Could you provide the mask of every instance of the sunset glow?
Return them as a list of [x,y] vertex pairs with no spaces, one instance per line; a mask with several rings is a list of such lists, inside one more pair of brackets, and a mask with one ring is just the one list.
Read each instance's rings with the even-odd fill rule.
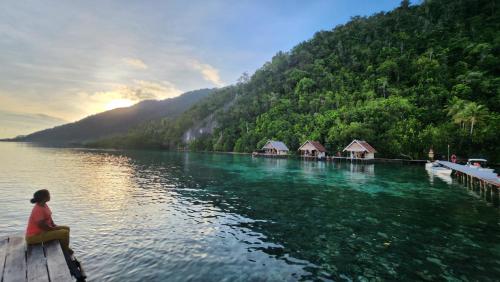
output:
[[134,102],[128,99],[114,99],[107,103],[105,107],[106,110],[111,110],[117,108],[128,107],[134,104]]

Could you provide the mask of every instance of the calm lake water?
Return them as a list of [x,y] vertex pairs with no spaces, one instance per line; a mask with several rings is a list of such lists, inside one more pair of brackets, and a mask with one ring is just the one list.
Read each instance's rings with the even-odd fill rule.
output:
[[23,232],[32,206],[28,201],[35,190],[46,187],[52,194],[51,206],[56,224],[70,225],[72,229],[72,245],[85,267],[91,281],[282,281],[311,280],[361,281],[366,280],[433,280],[494,281],[500,277],[500,211],[450,179],[431,178],[422,166],[338,164],[292,160],[253,158],[247,155],[210,154],[151,151],[100,151],[35,147],[25,144],[0,143],[0,236]]

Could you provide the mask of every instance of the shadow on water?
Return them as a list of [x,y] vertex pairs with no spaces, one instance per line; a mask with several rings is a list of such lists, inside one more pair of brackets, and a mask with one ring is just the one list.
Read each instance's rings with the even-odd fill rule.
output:
[[[130,152],[126,154],[133,160],[136,179],[145,179],[153,171],[157,171],[166,178],[177,181],[158,189],[173,189],[178,198],[209,209],[216,208],[217,214],[234,215],[239,219],[222,224],[230,229],[242,231],[238,239],[246,243],[248,251],[259,250],[288,263],[302,265],[307,272],[302,274],[302,279],[332,279],[337,280],[365,278],[416,280],[456,279],[489,280],[500,275],[499,222],[498,212],[472,198],[460,187],[442,179],[429,180],[423,168],[415,166],[341,164],[280,159],[257,159],[249,157],[218,154]],[[173,163],[176,167],[166,172],[164,167]]]

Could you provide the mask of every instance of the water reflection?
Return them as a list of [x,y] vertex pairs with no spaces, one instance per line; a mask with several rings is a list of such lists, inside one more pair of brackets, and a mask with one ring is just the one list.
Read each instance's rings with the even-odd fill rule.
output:
[[458,189],[442,181],[430,180],[422,168],[409,166],[343,164],[279,159],[267,159],[236,155],[159,152],[113,152],[4,146],[0,144],[0,153],[8,157],[0,166],[0,193],[7,196],[0,199],[0,234],[23,228],[30,207],[26,201],[34,187],[49,188],[55,196],[51,206],[58,222],[72,224],[76,252],[84,261],[94,281],[201,281],[364,280],[436,280],[447,279],[492,280],[499,275],[500,256],[499,252],[500,228],[498,212],[469,196],[465,189]]
[[368,175],[372,176],[375,175],[375,165],[373,164],[364,164],[350,163],[350,172],[359,174]]
[[433,173],[431,170],[427,170],[427,174],[429,175],[429,180],[431,184],[433,184],[435,180],[435,179],[439,179],[444,182],[448,184],[452,184],[453,182],[451,175],[446,175]]

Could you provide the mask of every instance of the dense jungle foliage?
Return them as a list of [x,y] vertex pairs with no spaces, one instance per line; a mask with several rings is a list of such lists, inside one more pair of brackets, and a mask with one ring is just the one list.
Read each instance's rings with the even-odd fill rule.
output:
[[[394,11],[379,13],[369,17],[354,17],[347,23],[333,29],[316,33],[312,39],[301,43],[288,52],[279,52],[251,76],[243,75],[237,84],[219,89],[176,119],[165,119],[149,123],[130,131],[128,135],[105,140],[94,144],[98,146],[135,148],[158,147],[173,149],[183,145],[182,137],[185,131],[213,113],[217,124],[213,133],[202,136],[189,144],[191,149],[200,150],[250,152],[261,146],[268,139],[282,140],[294,151],[306,140],[318,140],[333,154],[341,150],[353,139],[367,140],[383,157],[425,158],[431,146],[439,155],[446,154],[447,146],[460,157],[485,156],[496,162],[500,161],[498,134],[500,127],[500,0],[428,0],[416,6],[404,1]],[[223,109],[230,101],[232,106]]]

